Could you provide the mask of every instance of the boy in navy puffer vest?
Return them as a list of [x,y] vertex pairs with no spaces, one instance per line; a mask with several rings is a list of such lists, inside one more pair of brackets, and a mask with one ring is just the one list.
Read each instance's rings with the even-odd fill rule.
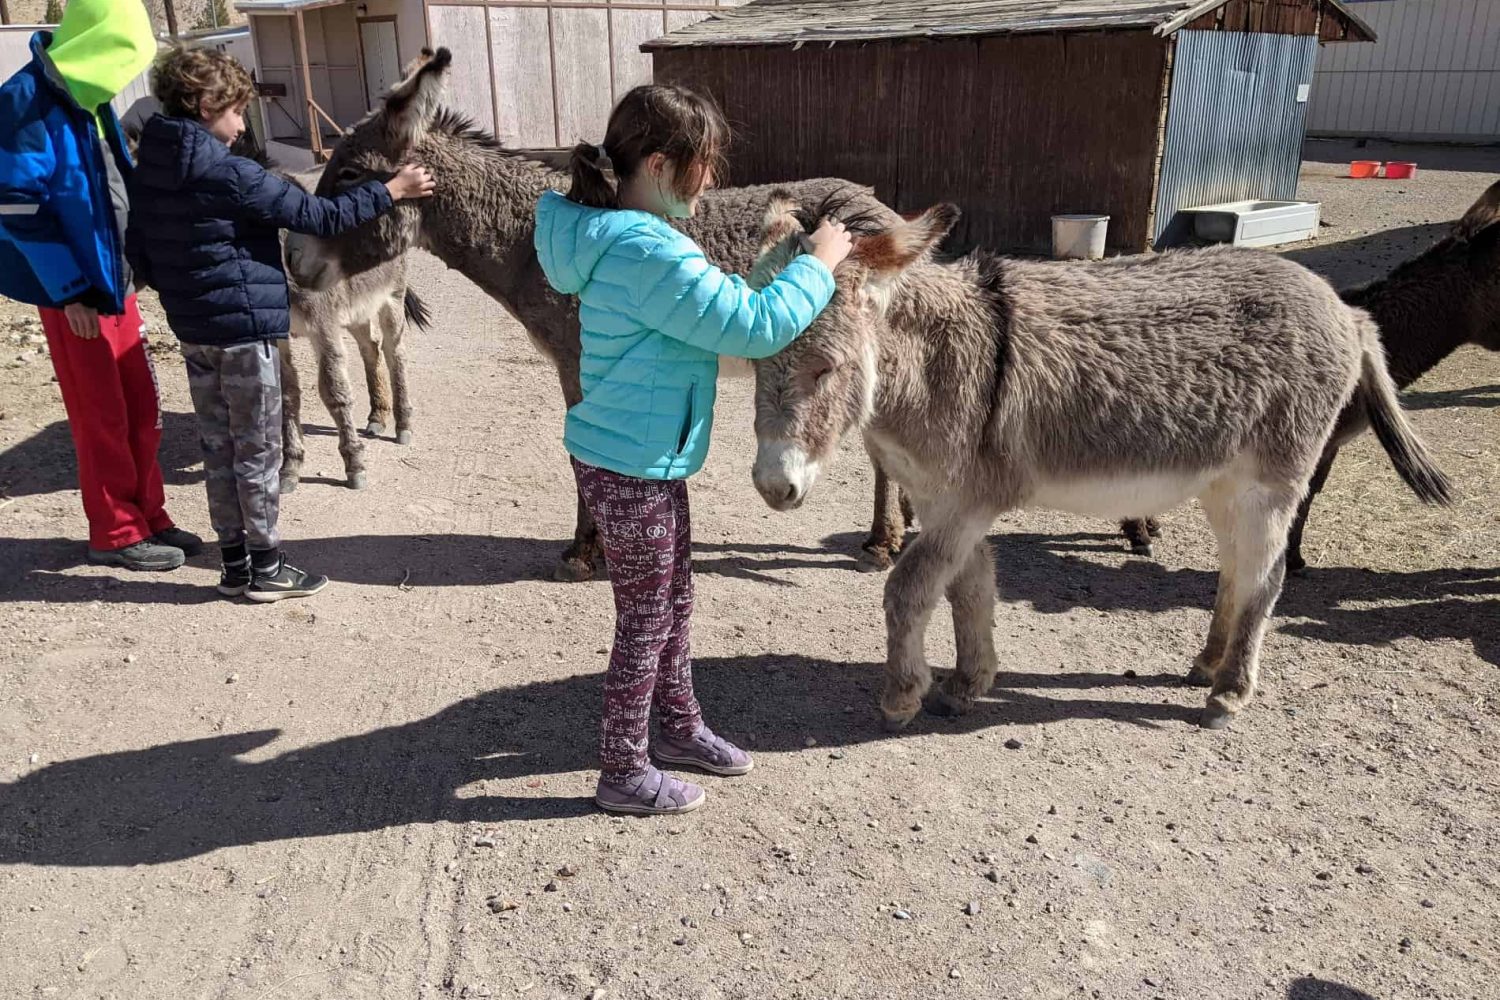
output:
[[164,111],[145,124],[138,149],[139,165],[132,179],[127,251],[141,283],[154,286],[183,349],[203,449],[211,518],[224,557],[219,593],[267,602],[317,593],[328,581],[288,564],[281,553],[277,526],[281,453],[281,391],[278,341],[290,335],[289,299],[278,229],[330,237],[371,221],[402,199],[430,195],[433,181],[424,169],[406,165],[387,182],[372,179],[329,200],[314,196],[250,160],[231,155],[228,147],[243,131],[243,114],[254,89],[249,75],[234,59],[212,49],[173,49],[158,60],[151,82]]

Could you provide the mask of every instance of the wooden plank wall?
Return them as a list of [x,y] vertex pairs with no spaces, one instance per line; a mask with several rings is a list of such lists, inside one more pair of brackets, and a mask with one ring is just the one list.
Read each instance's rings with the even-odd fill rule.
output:
[[1148,244],[1166,43],[1146,31],[890,42],[799,49],[760,47],[674,50],[655,52],[655,78],[705,88],[721,102],[736,130],[731,165],[733,183],[762,183],[817,176],[839,176],[873,185],[882,199],[905,213],[948,199],[965,210],[952,245],[1045,252],[1050,246],[1050,216],[1060,212],[1108,212],[1112,217],[1108,244],[1117,250],[1140,251]]
[[1188,29],[1275,34],[1318,35],[1323,42],[1349,40],[1349,21],[1335,10],[1312,0],[1230,0],[1226,4],[1185,25]]

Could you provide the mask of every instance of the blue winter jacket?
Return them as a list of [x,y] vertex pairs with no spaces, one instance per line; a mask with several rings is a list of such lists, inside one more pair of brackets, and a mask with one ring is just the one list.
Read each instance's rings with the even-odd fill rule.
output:
[[580,461],[641,479],[680,479],[699,471],[709,449],[719,355],[761,359],[777,353],[802,333],[825,307],[834,293],[834,278],[826,266],[810,255],[799,256],[761,291],[712,266],[695,243],[652,213],[591,208],[549,191],[538,203],[535,243],[545,275],[555,290],[579,296],[582,346],[581,376],[584,399],[567,413],[564,439],[567,450]]
[[370,221],[391,208],[393,202],[384,183],[373,178],[330,199],[320,198],[248,159],[232,155],[227,147],[196,121],[157,114],[146,123],[138,147],[138,163],[130,184],[130,218],[126,241],[139,283],[157,288],[172,331],[185,343],[222,347],[261,340],[285,338],[290,330],[289,300],[278,229],[331,237]]
[[38,31],[30,41],[32,60],[0,86],[0,294],[34,305],[58,308],[78,300],[114,316],[121,313],[131,285],[123,243],[125,187],[131,164],[119,123],[108,103],[95,110],[79,106],[45,52],[52,34]]

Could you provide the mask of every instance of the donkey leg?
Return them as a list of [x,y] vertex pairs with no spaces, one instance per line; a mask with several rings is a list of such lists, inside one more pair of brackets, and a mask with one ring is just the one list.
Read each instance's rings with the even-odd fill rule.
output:
[[[592,579],[595,574],[595,561],[603,555],[597,526],[581,494],[576,492],[576,508],[575,532],[573,542],[563,553],[562,560],[554,572],[555,579],[564,582],[580,582]],[[566,407],[571,407],[583,399],[576,359],[570,362],[560,359],[558,363],[558,372]]]
[[305,447],[300,419],[300,412],[302,396],[299,376],[292,355],[291,339],[287,338],[278,342],[281,372],[282,398],[282,434],[283,446],[280,476],[280,493],[285,494],[294,491],[299,483],[305,455]]
[[1323,456],[1315,470],[1307,493],[1300,503],[1289,534],[1286,552],[1287,572],[1300,576],[1306,569],[1307,565],[1301,551],[1303,534],[1312,503],[1325,485],[1338,452],[1337,448],[1330,448]]
[[378,437],[384,433],[392,418],[391,385],[385,368],[382,364],[384,325],[378,315],[374,319],[349,325],[348,329],[358,345],[364,369],[370,404],[369,416],[363,433],[367,436]]
[[924,653],[925,630],[937,601],[964,565],[983,536],[989,522],[975,516],[971,511],[930,520],[924,516],[924,531],[900,559],[885,586],[884,602],[888,640],[887,664],[881,706],[889,730],[903,728],[916,715],[931,684],[931,672]]
[[1257,685],[1260,650],[1269,615],[1281,591],[1285,575],[1285,541],[1298,501],[1298,491],[1290,487],[1255,484],[1246,489],[1241,485],[1232,499],[1231,562],[1227,568],[1232,579],[1229,599],[1233,615],[1213,684],[1200,724],[1207,728],[1224,728],[1252,699]]
[[899,500],[899,489],[889,478],[872,454],[870,458],[874,473],[874,513],[870,534],[862,546],[857,566],[861,572],[884,572],[890,568],[895,557],[901,550],[905,534]]
[[1206,516],[1215,535],[1220,562],[1220,572],[1209,630],[1203,649],[1198,653],[1184,681],[1188,686],[1212,687],[1234,622],[1235,602],[1233,598],[1235,582],[1233,573],[1235,510],[1228,491],[1210,490],[1201,500]]
[[410,444],[412,439],[413,408],[408,384],[404,335],[405,331],[405,320],[401,305],[395,300],[388,300],[381,310],[380,316],[383,328],[384,354],[389,370],[396,431],[396,443],[400,445]]
[[928,710],[939,715],[961,715],[971,710],[975,699],[987,693],[993,684],[997,668],[993,631],[996,587],[993,557],[988,543],[981,540],[947,588],[947,596],[952,609],[956,644],[956,668],[928,703]]
[[1151,529],[1149,519],[1142,518],[1123,519],[1120,523],[1121,530],[1130,545],[1132,554],[1144,556],[1149,556],[1153,554],[1152,538],[1159,533],[1159,526],[1154,533]]
[[354,424],[352,391],[347,374],[344,342],[339,332],[335,330],[321,334],[318,356],[318,381],[319,393],[338,431],[340,452],[343,457],[348,485],[353,489],[363,489],[366,484],[363,448]]

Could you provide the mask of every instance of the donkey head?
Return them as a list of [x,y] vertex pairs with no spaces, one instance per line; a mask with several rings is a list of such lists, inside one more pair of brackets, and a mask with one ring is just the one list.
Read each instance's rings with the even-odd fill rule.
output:
[[[407,76],[389,91],[378,108],[344,133],[322,172],[315,192],[327,198],[372,179],[387,181],[403,164],[419,159],[418,152],[441,102],[451,61],[449,49],[439,48],[435,53],[427,49],[407,66]],[[420,239],[421,209],[410,201],[360,229],[329,240],[289,233],[286,242],[286,262],[292,278],[303,288],[314,292],[325,289],[348,275],[364,271],[400,256]]]
[[[756,427],[758,451],[753,473],[755,486],[772,509],[793,510],[803,502],[842,438],[853,428],[865,426],[874,413],[883,335],[892,321],[891,303],[908,268],[926,256],[957,222],[958,209],[944,203],[894,227],[882,228],[862,219],[845,219],[855,236],[853,253],[836,272],[837,291],[829,305],[798,340],[776,356],[757,362]],[[774,203],[765,225],[766,239],[750,280],[766,284],[803,249],[806,236],[826,211],[792,213]]]
[[1469,311],[1471,326],[1469,340],[1494,351],[1500,351],[1500,181],[1497,181],[1483,194],[1456,225],[1450,239],[1464,250],[1469,263],[1468,269],[1472,292]]

